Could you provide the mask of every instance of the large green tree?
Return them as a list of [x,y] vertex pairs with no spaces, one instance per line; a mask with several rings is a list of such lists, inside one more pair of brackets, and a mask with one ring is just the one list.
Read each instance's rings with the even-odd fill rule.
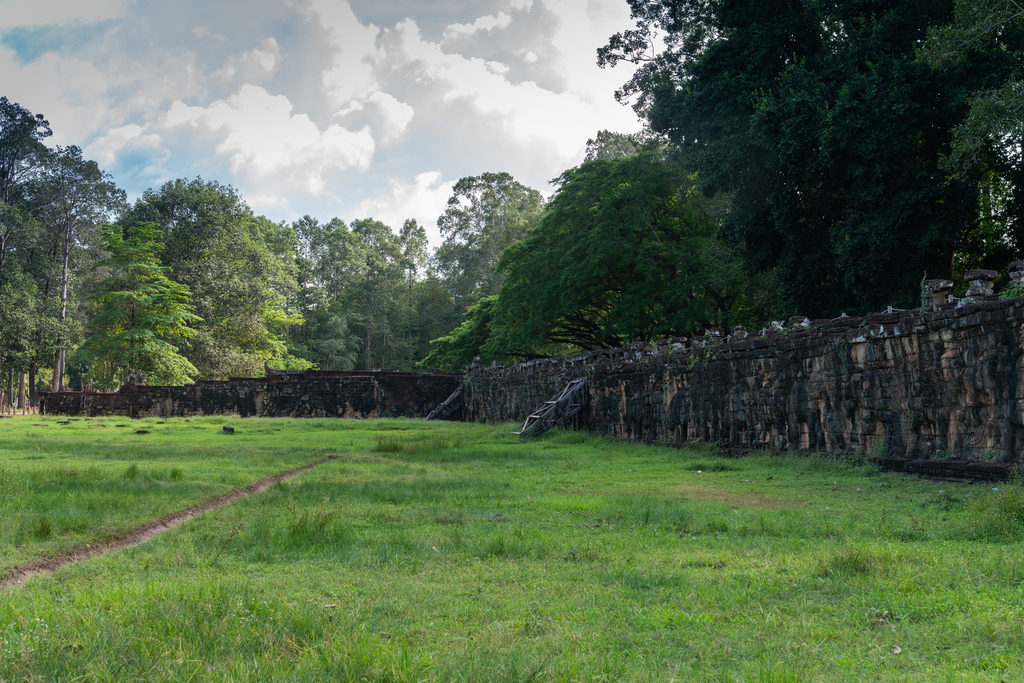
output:
[[550,355],[559,351],[615,347],[636,339],[649,340],[697,333],[738,323],[759,324],[775,310],[771,275],[750,279],[743,274],[739,258],[717,238],[717,220],[707,209],[707,201],[696,192],[693,176],[657,146],[632,156],[588,161],[557,179],[558,188],[538,226],[526,238],[506,249],[497,269],[508,276],[497,297],[482,299],[459,329],[438,341],[438,351],[424,363],[457,368],[479,354],[486,359]]
[[53,134],[48,123],[41,114],[34,114],[17,103],[10,102],[7,97],[0,97],[0,279],[5,272],[10,243],[17,230],[21,229],[26,219],[19,204],[21,186],[38,174],[47,151],[41,140]]
[[31,373],[30,388],[35,378],[33,360],[37,351],[35,343],[41,326],[39,292],[32,266],[35,251],[39,245],[39,226],[29,213],[25,200],[25,189],[39,174],[47,151],[42,141],[52,134],[48,123],[42,115],[36,114],[4,97],[0,97],[0,367]]
[[457,304],[463,306],[471,304],[481,297],[497,294],[504,276],[494,270],[503,252],[513,243],[524,238],[531,227],[539,221],[544,202],[539,192],[516,181],[510,174],[502,172],[462,178],[456,183],[444,214],[437,219],[438,226],[444,239],[434,256],[435,269],[448,288]]
[[1024,75],[1024,7],[1016,0],[956,0],[954,16],[949,24],[932,27],[921,54],[927,64],[939,70],[956,72],[962,65],[981,60],[990,67],[982,78],[972,84],[969,115],[955,128],[955,139],[948,166],[954,170],[963,170],[985,161],[1019,162],[1024,142],[1024,90],[1021,80]]
[[103,229],[103,247],[111,255],[93,267],[106,269],[110,274],[99,284],[99,291],[92,297],[99,310],[88,326],[90,334],[73,358],[89,367],[87,378],[96,382],[97,388],[116,389],[130,372],[143,372],[147,383],[165,385],[190,383],[199,373],[172,342],[195,336],[194,325],[203,321],[194,314],[189,288],[169,279],[166,274],[170,269],[161,265],[158,253],[164,246],[159,241],[161,233],[155,224],[147,223],[126,228],[109,225]]
[[[617,96],[631,99],[653,128],[683,148],[705,194],[728,196],[732,204],[722,233],[742,249],[747,267],[756,272],[777,268],[784,292],[794,311],[813,316],[837,315],[840,310],[877,310],[887,304],[913,305],[923,271],[931,277],[952,275],[955,252],[963,247],[979,213],[977,173],[951,178],[939,165],[967,111],[967,88],[997,63],[974,59],[940,73],[920,61],[916,55],[930,28],[952,19],[953,0],[629,0],[638,28],[617,34],[598,54],[602,66],[629,59],[642,65]],[[666,49],[651,50],[661,39]]]
[[36,183],[32,197],[40,220],[55,239],[51,239],[53,262],[59,269],[59,282],[47,285],[48,293],[52,286],[56,296],[56,339],[51,390],[58,391],[63,388],[67,351],[72,348],[79,324],[69,316],[69,311],[76,303],[71,294],[72,280],[76,272],[74,255],[77,251],[86,265],[96,259],[96,251],[88,246],[98,244],[102,225],[125,206],[126,198],[124,191],[118,188],[109,174],[101,170],[96,162],[84,158],[81,150],[78,146],[58,147],[45,154],[42,173]]
[[980,209],[974,229],[966,231],[964,242],[957,255],[958,271],[982,267],[1001,269],[1007,262],[1020,255],[1019,245],[1024,244],[1024,90],[1021,83],[1024,72],[1024,8],[1015,0],[957,0],[953,22],[932,28],[920,53],[923,61],[943,74],[955,74],[970,64],[982,64],[985,68],[968,90],[970,109],[964,120],[956,126],[950,152],[943,160],[942,167],[951,173],[968,178],[976,177],[980,170]]
[[198,369],[202,378],[221,379],[231,376],[254,376],[262,374],[265,362],[277,366],[288,364],[288,350],[284,338],[290,328],[301,323],[301,315],[286,309],[295,287],[294,260],[291,229],[255,215],[233,188],[200,179],[167,181],[159,190],[147,190],[121,220],[122,227],[150,221],[159,226],[164,244],[163,263],[170,268],[171,279],[190,288],[197,313],[204,321],[196,326],[196,334],[183,342],[182,351]]
[[297,239],[296,264],[299,285],[294,304],[306,322],[289,335],[297,354],[325,370],[386,368],[410,370],[429,350],[429,341],[441,335],[457,322],[451,298],[438,278],[425,275],[428,256],[425,231],[413,220],[406,221],[397,233],[388,226],[374,219],[358,219],[349,225],[336,218],[324,224],[306,215],[292,225]]

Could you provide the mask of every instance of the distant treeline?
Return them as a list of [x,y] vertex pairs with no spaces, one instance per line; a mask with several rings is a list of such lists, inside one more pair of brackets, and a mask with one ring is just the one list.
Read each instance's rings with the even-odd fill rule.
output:
[[0,98],[0,359],[9,379],[27,372],[29,386],[116,388],[137,372],[150,384],[262,374],[264,368],[456,369],[478,356],[486,361],[548,356],[745,324],[749,328],[790,313],[818,317],[915,305],[922,277],[953,277],[977,267],[1001,268],[1021,254],[1024,199],[1024,88],[1024,16],[1011,0],[839,0],[828,2],[641,0],[630,3],[637,27],[617,34],[597,54],[601,66],[632,60],[641,66],[616,96],[632,104],[646,126],[637,136],[602,131],[589,142],[584,163],[559,175],[550,201],[501,172],[460,179],[438,224],[445,242],[432,254],[415,220],[391,227],[374,220],[276,223],[254,213],[233,188],[199,178],[172,180],[130,205],[111,179],[76,147],[46,147],[49,123],[20,105]]

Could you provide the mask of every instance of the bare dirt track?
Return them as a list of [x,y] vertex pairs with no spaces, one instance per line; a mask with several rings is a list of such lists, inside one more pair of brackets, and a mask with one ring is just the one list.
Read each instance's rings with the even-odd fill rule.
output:
[[236,500],[262,492],[276,483],[287,480],[335,459],[339,456],[329,456],[318,461],[259,480],[251,485],[239,488],[212,500],[199,504],[148,523],[127,532],[103,543],[87,544],[61,554],[15,567],[6,572],[0,580],[0,590],[8,590],[20,586],[31,577],[50,574],[70,564],[150,540],[159,534],[174,528],[194,517],[215,510]]

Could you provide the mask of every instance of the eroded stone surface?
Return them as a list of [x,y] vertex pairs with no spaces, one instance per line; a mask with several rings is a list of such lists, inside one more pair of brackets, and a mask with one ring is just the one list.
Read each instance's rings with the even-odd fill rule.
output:
[[261,417],[344,417],[367,418],[387,416],[424,416],[449,396],[459,385],[460,373],[433,374],[398,372],[308,372],[273,373],[263,378],[235,378],[225,381],[202,381],[187,386],[126,386],[116,393],[67,392],[40,394],[41,413],[64,415],[149,417],[220,415],[230,414]]
[[921,316],[918,309],[813,322],[807,328],[787,333],[776,327],[765,336],[701,347],[696,343],[682,351],[677,340],[645,349],[640,343],[570,358],[528,361],[512,367],[470,367],[464,380],[467,419],[521,420],[579,376],[589,377],[590,404],[585,416],[590,427],[620,438],[659,443],[716,442],[737,452],[762,448],[888,454],[902,458],[942,457],[1012,461],[1024,450],[1022,338],[1024,334],[1024,297],[1006,301],[988,300],[957,308],[949,303]]

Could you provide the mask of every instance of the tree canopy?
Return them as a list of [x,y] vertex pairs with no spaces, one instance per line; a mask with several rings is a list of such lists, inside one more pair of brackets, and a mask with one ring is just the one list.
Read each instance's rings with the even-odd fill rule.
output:
[[233,188],[198,178],[190,181],[181,179],[165,183],[158,191],[148,190],[124,215],[121,226],[150,222],[158,225],[164,245],[163,264],[170,268],[170,278],[191,290],[196,313],[203,321],[183,344],[187,356],[204,378],[223,379],[232,376],[255,376],[262,373],[265,363],[284,364],[288,352],[283,337],[291,326],[301,324],[301,316],[290,315],[283,306],[295,285],[289,230],[253,213]]
[[667,149],[655,147],[631,156],[592,160],[566,172],[555,182],[559,186],[537,227],[525,239],[508,247],[497,267],[507,277],[498,296],[482,299],[469,313],[462,327],[439,341],[438,352],[424,361],[455,368],[479,355],[487,359],[549,355],[560,348],[589,349],[616,347],[635,339],[647,340],[692,334],[737,323],[760,323],[775,310],[771,277],[746,278],[737,257],[717,239],[717,221],[695,188],[694,179],[676,160],[666,158]]
[[96,263],[94,268],[108,269],[109,275],[99,285],[99,290],[91,297],[99,309],[90,322],[90,334],[79,349],[74,360],[88,365],[88,379],[96,381],[97,388],[116,388],[130,372],[143,372],[149,384],[184,384],[194,380],[199,372],[171,341],[190,338],[196,334],[192,326],[203,321],[193,313],[189,288],[169,279],[166,274],[170,269],[161,265],[157,253],[161,250],[160,233],[155,224],[148,223],[125,228],[109,225],[103,228],[103,247],[111,256]]
[[[952,0],[838,0],[810,3],[797,0],[630,0],[637,28],[616,34],[599,53],[599,63],[609,66],[626,59],[642,65],[617,96],[630,100],[655,130],[682,148],[704,194],[727,196],[732,204],[723,226],[723,237],[741,248],[747,268],[756,273],[777,268],[782,290],[793,309],[809,316],[833,315],[842,310],[877,310],[887,304],[913,304],[922,274],[951,277],[957,251],[967,248],[979,211],[979,173],[977,168],[953,178],[941,166],[968,108],[967,92],[986,79],[1006,79],[1009,66],[991,52],[977,53],[940,73],[919,59],[917,50],[933,27],[953,19]],[[664,51],[651,51],[658,37],[664,39]]]
[[517,241],[523,239],[529,230],[539,220],[544,202],[539,192],[518,182],[508,173],[485,173],[475,177],[464,177],[456,183],[444,214],[438,218],[438,226],[444,241],[435,254],[435,268],[459,305],[469,305],[481,297],[497,294],[504,278],[495,268],[504,250]]

